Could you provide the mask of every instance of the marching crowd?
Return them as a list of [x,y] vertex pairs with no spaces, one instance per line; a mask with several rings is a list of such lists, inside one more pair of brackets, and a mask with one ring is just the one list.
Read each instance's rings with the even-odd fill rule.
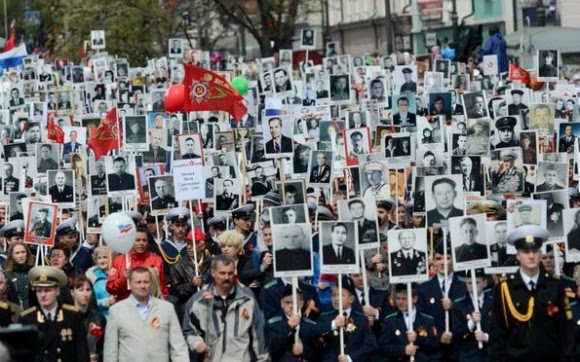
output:
[[[11,207],[0,232],[4,247],[0,259],[0,361],[372,361],[576,361],[580,360],[580,264],[566,260],[578,242],[579,219],[564,223],[563,210],[578,207],[574,125],[579,119],[575,83],[580,77],[558,80],[559,88],[542,92],[506,75],[507,60],[499,53],[499,71],[489,76],[477,64],[475,54],[468,64],[450,61],[439,70],[441,55],[433,51],[425,73],[417,76],[423,61],[408,54],[354,56],[330,55],[321,63],[274,69],[275,58],[249,63],[234,57],[222,63],[232,73],[245,75],[253,85],[245,98],[249,113],[240,120],[231,120],[223,113],[180,112],[173,120],[156,94],[178,80],[180,61],[156,59],[146,68],[124,69],[118,59],[98,56],[77,74],[73,64],[32,59],[20,68],[4,70],[3,83],[7,100],[0,133],[4,147],[3,191]],[[365,248],[358,273],[329,274],[321,272],[323,242],[319,233],[321,222],[332,222],[332,233],[352,236],[360,244],[376,242],[379,248]],[[77,142],[77,133],[68,132],[68,143],[54,138],[52,133],[74,125],[89,128],[88,138],[97,139],[99,126],[91,127],[87,114],[111,122],[111,108],[118,111],[126,137],[117,141],[106,168],[92,150]],[[279,252],[271,208],[302,203],[311,232],[310,252]],[[177,159],[204,160],[205,176],[198,176],[207,197],[185,203],[176,200],[170,180],[150,178]],[[135,237],[129,252],[119,254],[96,233],[106,215],[122,211],[134,221]],[[470,244],[480,227],[470,218],[461,223],[463,235],[449,235],[449,218],[482,213],[487,222],[508,221],[510,225],[495,223],[495,245]],[[416,228],[427,235],[428,250],[407,249],[405,236],[399,233],[400,252],[389,253],[389,231]],[[494,266],[513,267],[509,273],[490,273],[482,268],[469,272],[456,271],[456,261],[484,258],[490,249]],[[356,236],[349,233],[337,201],[353,198],[350,214],[362,206]],[[58,216],[41,207],[33,224],[26,200],[46,200],[58,205]],[[531,199],[544,201],[543,221],[534,226],[534,204],[518,204],[510,209],[508,201]],[[428,282],[400,284],[389,282],[397,274],[429,274]],[[296,211],[283,215],[288,238],[305,238],[301,229],[294,229]],[[311,275],[279,277],[279,270],[291,270],[295,264],[312,264]],[[372,199],[376,210],[377,232],[366,223],[365,203],[358,198]],[[341,246],[336,249],[336,264],[358,262],[359,257]],[[141,129],[129,123],[131,115],[148,115],[154,124]],[[32,176],[23,157],[34,157],[38,170]],[[189,52],[186,61],[203,66],[198,52]],[[565,190],[569,204],[558,208],[561,202],[554,190]],[[50,158],[53,144],[65,144],[57,159]],[[133,189],[134,194],[117,201],[115,191]],[[468,201],[462,209],[455,202],[460,188]],[[465,238],[465,244],[453,251],[449,239]],[[90,206],[95,194],[105,197],[104,205]],[[150,141],[147,150],[122,146]],[[125,169],[143,170],[144,183]],[[531,103],[546,104],[548,115],[538,106],[528,114]],[[519,225],[509,215],[514,207],[520,213]],[[74,189],[63,170],[73,169]],[[533,178],[540,168],[544,171],[542,184]],[[181,144],[178,136],[195,133]],[[564,162],[567,177],[558,175]],[[423,179],[438,177],[430,186]],[[442,176],[455,174],[457,182]],[[287,118],[296,122],[288,129]]]

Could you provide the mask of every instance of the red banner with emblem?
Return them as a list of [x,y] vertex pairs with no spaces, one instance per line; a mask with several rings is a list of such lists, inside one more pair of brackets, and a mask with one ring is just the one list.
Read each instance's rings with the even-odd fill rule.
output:
[[247,113],[247,109],[243,102],[243,98],[229,83],[226,79],[219,75],[206,69],[187,64],[184,65],[185,71],[185,75],[183,83],[185,88],[185,100],[184,111],[208,111],[215,110],[228,112],[236,121],[241,120],[243,116]]
[[110,151],[119,148],[121,144],[120,140],[121,138],[121,131],[117,113],[117,108],[112,108],[102,119],[100,124],[97,129],[91,132],[89,141],[86,143],[93,151],[95,155],[95,159],[97,160]]

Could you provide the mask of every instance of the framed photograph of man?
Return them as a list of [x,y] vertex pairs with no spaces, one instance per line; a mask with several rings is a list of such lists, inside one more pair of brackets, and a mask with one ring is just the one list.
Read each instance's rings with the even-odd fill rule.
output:
[[309,168],[309,184],[314,187],[327,186],[331,183],[332,179],[333,171],[333,151],[323,151],[325,150],[316,151],[312,150],[310,155]]
[[291,157],[293,151],[292,132],[293,120],[292,116],[277,116],[268,117],[262,121],[263,131],[263,139],[265,147],[265,157],[268,158]]
[[574,144],[577,139],[580,135],[580,123],[573,123],[563,122],[559,124],[558,141],[558,152],[565,152],[569,154],[573,154],[574,150]]
[[89,194],[94,196],[99,195],[107,195],[107,180],[105,162],[104,158],[99,159],[98,161],[93,157],[89,157],[88,161],[90,184],[89,190]]
[[368,112],[364,111],[349,111],[347,112],[348,122],[348,129],[358,128],[365,127],[369,126],[368,118]]
[[417,67],[414,65],[398,65],[394,67],[393,78],[394,85],[393,89],[395,94],[406,93],[412,93],[414,98],[414,95],[417,91]]
[[99,196],[89,196],[87,200],[87,228],[88,232],[95,233],[100,233],[102,224],[106,216],[106,211],[108,204],[108,199],[106,195],[101,195]]
[[315,49],[315,43],[316,31],[313,29],[302,29],[301,32],[301,48],[303,49],[307,49],[311,50]]
[[141,203],[148,204],[150,200],[149,178],[151,177],[163,175],[163,165],[150,165],[142,167],[137,167],[137,180],[139,187],[139,198]]
[[29,201],[25,223],[25,234],[24,239],[25,243],[30,244],[43,245],[52,247],[54,244],[54,239],[57,223],[57,219],[58,205],[56,204],[33,201]]
[[227,130],[223,131],[214,131],[215,147],[215,151],[220,151],[224,150],[227,152],[233,152],[235,149],[235,138],[234,134],[232,130]]
[[178,203],[175,198],[173,175],[164,175],[162,176],[153,176],[148,178],[150,202],[151,211],[152,215],[166,215],[170,209],[178,207]]
[[76,194],[75,190],[76,184],[74,181],[74,170],[51,170],[47,172],[48,176],[48,194],[50,195],[52,202],[57,204],[62,208],[70,208],[75,207]]
[[562,190],[567,187],[568,173],[569,168],[567,163],[553,162],[548,162],[540,161],[537,168],[535,188],[535,192],[541,192],[558,190]]
[[415,96],[407,94],[399,94],[397,95],[393,95],[391,100],[392,102],[392,108],[391,112],[392,118],[392,124],[396,126],[407,127],[414,127],[416,124],[416,100]]
[[113,156],[109,156],[105,158],[105,163],[108,183],[107,184],[109,197],[114,197],[128,195],[136,195],[137,193],[135,179],[136,170],[135,165],[135,157]]
[[389,97],[390,93],[387,84],[387,78],[383,75],[377,75],[379,76],[371,77],[367,78],[366,84],[368,91],[368,99],[373,103],[383,106],[388,106]]
[[326,57],[334,57],[340,55],[340,43],[335,41],[331,42],[328,42],[326,46]]
[[517,147],[513,148],[508,148],[500,150],[491,151],[491,165],[489,173],[491,178],[493,194],[520,194],[524,192],[525,181],[521,153],[521,148]]
[[425,176],[425,198],[427,214],[427,227],[442,226],[447,226],[449,218],[464,215],[463,207],[464,207],[463,197],[462,176],[455,174],[456,175],[435,176]]
[[238,178],[218,178],[214,180],[214,207],[216,213],[221,213],[233,210],[241,206],[241,186]]
[[563,212],[564,210],[569,208],[569,195],[568,190],[557,190],[559,191],[554,191],[538,193],[533,194],[533,200],[546,200],[546,221],[547,229],[550,234],[550,239],[562,239],[564,235]]
[[306,198],[306,194],[305,179],[295,179],[293,180],[288,180],[284,182],[277,182],[277,189],[281,199],[283,205],[292,205],[301,204],[305,202]]
[[94,50],[102,50],[106,48],[105,35],[105,31],[103,30],[92,30],[91,33],[91,48]]
[[385,158],[414,158],[415,144],[416,138],[409,133],[397,133],[395,134],[389,134],[381,139],[381,151]]
[[10,211],[9,219],[10,221],[17,220],[24,220],[23,200],[32,196],[32,192],[10,192],[8,198],[9,202],[8,207],[9,205],[9,213]]
[[288,96],[293,90],[293,85],[292,74],[289,68],[280,67],[270,71],[271,73],[271,78],[273,81],[274,88],[273,86],[274,94],[277,96]]
[[546,218],[546,200],[530,200],[532,199],[518,200],[508,199],[506,206],[507,212],[508,234],[519,226],[526,225],[536,225],[547,229]]
[[580,262],[580,208],[574,208],[570,209],[563,210],[564,230],[565,237],[566,243],[566,263],[573,263]]
[[275,277],[307,276],[311,276],[313,272],[312,255],[312,239],[311,235],[312,229],[309,223],[300,223],[302,224],[282,225],[272,225],[273,252],[274,256],[273,261]]
[[34,145],[37,159],[37,173],[45,173],[50,170],[57,170],[59,167],[60,153],[60,149],[58,144],[53,144],[37,143]]
[[559,51],[555,49],[549,50],[538,50],[536,55],[538,70],[538,81],[543,82],[553,81],[557,81],[559,77]]
[[346,156],[346,166],[353,166],[358,165],[358,157],[366,154],[370,152],[372,146],[371,146],[369,129],[367,126],[362,128],[358,128],[346,130],[343,131],[344,139],[344,152]]
[[553,133],[553,129],[555,117],[555,105],[552,103],[535,103],[531,104],[530,103],[527,129],[533,130],[537,130],[539,135],[549,134]]
[[423,228],[415,229],[395,229],[389,230],[387,234],[388,246],[389,251],[388,255],[390,283],[399,283],[422,282],[428,280],[427,236],[427,230]]
[[443,73],[443,75],[445,79],[449,79],[450,77],[450,67],[451,61],[448,59],[436,59],[434,63],[434,71],[437,72]]
[[447,92],[443,93],[429,93],[429,114],[433,116],[444,116],[450,119],[452,112],[452,104],[451,93]]
[[124,148],[126,152],[139,151],[148,151],[149,135],[146,116],[124,116],[123,123]]
[[276,177],[277,169],[273,160],[269,160],[258,164],[254,164],[250,167],[247,168],[247,177],[250,181],[250,187],[252,199],[260,198],[274,189]]
[[425,72],[424,77],[424,84],[425,92],[428,94],[436,92],[442,92],[443,88],[444,77],[442,73],[436,72]]
[[508,228],[507,221],[502,220],[500,221],[489,221],[485,223],[485,234],[489,244],[491,266],[484,269],[487,274],[510,274],[518,270],[517,261],[515,256],[516,250],[514,246],[507,243]]
[[462,97],[465,113],[466,118],[471,119],[475,119],[484,118],[489,116],[485,95],[483,91],[475,91],[477,92],[464,93]]
[[64,133],[64,142],[62,152],[63,158],[66,162],[70,161],[70,154],[74,152],[80,152],[82,148],[86,146],[86,134],[87,136],[86,128],[82,127],[66,127],[62,128]]
[[179,39],[173,38],[168,40],[168,44],[169,48],[168,57],[174,59],[183,57],[183,39]]
[[358,244],[360,249],[368,249],[377,248],[379,245],[379,237],[376,204],[376,199],[371,197],[364,197],[362,198],[353,198],[346,200],[339,200],[338,202],[339,220],[353,222],[357,225],[357,236]]
[[200,164],[204,165],[204,151],[202,145],[201,137],[199,133],[191,133],[187,134],[178,134],[179,151],[181,159],[186,159],[197,160]]
[[306,204],[302,203],[302,204],[287,205],[272,207],[270,209],[270,220],[271,224],[276,225],[287,225],[304,223],[308,223],[308,212]]
[[350,78],[350,74],[338,74],[329,76],[330,82],[330,99],[333,103],[338,104],[346,104],[350,103],[351,97],[351,89],[350,85],[351,83]]
[[491,266],[490,253],[486,235],[486,214],[475,214],[467,216],[453,217],[449,218],[450,239],[454,265],[454,270],[461,271],[472,269],[483,268]]
[[319,222],[320,240],[321,273],[338,273],[343,274],[360,272],[359,263],[358,240],[358,235],[355,222],[345,221],[323,221]]

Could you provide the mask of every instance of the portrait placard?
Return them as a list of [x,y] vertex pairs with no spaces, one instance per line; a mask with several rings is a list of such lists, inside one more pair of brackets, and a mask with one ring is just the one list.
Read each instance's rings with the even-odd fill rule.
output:
[[192,159],[187,160],[177,160],[173,161],[172,168],[175,191],[175,199],[178,201],[184,201],[189,200],[202,199],[206,197],[204,177],[204,168],[201,164],[197,163]]
[[489,247],[486,235],[486,214],[473,214],[473,215],[449,218],[450,237],[452,253],[454,262],[454,270],[459,271],[489,267],[491,264]]
[[311,276],[313,272],[312,243],[311,233],[312,229],[309,223],[302,224],[282,225],[272,225],[274,277]]
[[24,239],[25,243],[30,244],[43,245],[52,247],[54,244],[54,239],[57,223],[57,219],[58,205],[56,204],[33,201],[29,201],[28,205],[25,226],[25,234]]
[[401,283],[422,282],[428,280],[427,238],[427,230],[424,228],[416,229],[401,229],[389,230],[387,234],[388,246],[389,271],[391,283]]
[[347,221],[323,221],[319,222],[320,240],[321,273],[339,274],[360,273],[359,263],[358,242],[358,233],[356,229],[356,223]]
[[343,221],[354,222],[357,226],[357,233],[358,247],[362,250],[378,248],[380,242],[377,217],[376,199],[372,197],[365,197],[361,198],[353,198],[346,200],[338,200],[339,220]]

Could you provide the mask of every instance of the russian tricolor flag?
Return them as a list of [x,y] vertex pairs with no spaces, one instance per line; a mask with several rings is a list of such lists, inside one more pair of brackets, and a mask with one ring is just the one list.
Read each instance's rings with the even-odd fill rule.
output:
[[15,67],[22,64],[24,58],[28,56],[25,44],[23,43],[17,47],[5,52],[0,53],[0,70]]

